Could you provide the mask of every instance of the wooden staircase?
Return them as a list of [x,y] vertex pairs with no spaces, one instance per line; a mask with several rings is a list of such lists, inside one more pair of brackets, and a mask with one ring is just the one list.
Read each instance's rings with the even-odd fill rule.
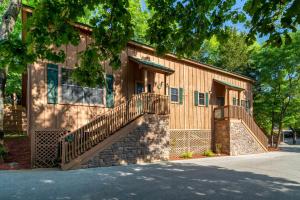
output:
[[260,145],[267,151],[268,147],[268,139],[266,135],[262,129],[258,126],[254,118],[248,113],[244,107],[240,106],[222,106],[214,109],[214,114],[215,120],[233,119],[237,119],[241,120],[244,125],[253,133],[253,135]]
[[110,137],[116,132],[122,128],[126,126],[131,122],[143,115],[148,113],[160,115],[166,115],[170,113],[169,106],[169,100],[168,96],[149,93],[143,93],[134,96],[128,101],[99,116],[95,119],[82,127],[61,137],[59,141],[59,158],[61,167],[64,171],[71,168],[78,163],[77,158],[81,157],[85,154]]

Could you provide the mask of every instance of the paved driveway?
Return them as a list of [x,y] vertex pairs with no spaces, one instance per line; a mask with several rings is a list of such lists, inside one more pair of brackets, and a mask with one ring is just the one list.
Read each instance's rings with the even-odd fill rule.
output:
[[27,200],[61,200],[78,199],[82,200],[129,199],[147,199],[151,200],[164,199],[244,199],[278,199],[282,200],[291,199],[300,200],[300,146],[284,146],[284,152],[276,152],[247,156],[199,159],[147,165],[134,165],[123,167],[115,167],[91,169],[69,171],[65,172],[54,170],[12,171],[0,171],[0,200],[6,200],[18,199]]

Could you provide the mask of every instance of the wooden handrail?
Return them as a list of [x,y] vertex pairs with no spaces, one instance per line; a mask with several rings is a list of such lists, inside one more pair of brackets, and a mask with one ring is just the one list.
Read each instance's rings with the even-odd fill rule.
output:
[[140,116],[147,113],[151,113],[161,115],[165,115],[170,113],[169,104],[169,97],[164,95],[160,95],[151,93],[143,93],[134,96],[128,101],[99,116],[90,122],[76,130],[67,134],[60,138],[59,143],[61,165],[66,164],[75,159],[101,142],[107,138],[115,132]]
[[255,119],[248,113],[244,107],[240,106],[220,106],[222,107],[215,108],[214,111],[214,115],[215,119],[224,119],[228,118],[237,119],[241,119],[255,135],[257,138],[264,146],[266,149],[268,146],[268,139],[266,135],[263,130],[259,127],[255,121]]

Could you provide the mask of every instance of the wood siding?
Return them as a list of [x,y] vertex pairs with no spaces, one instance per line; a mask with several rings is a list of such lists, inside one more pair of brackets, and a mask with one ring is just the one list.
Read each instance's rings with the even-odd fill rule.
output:
[[[135,87],[137,82],[143,83],[144,78],[144,74],[137,64],[128,60],[128,56],[133,56],[139,58],[143,58],[170,68],[176,71],[171,75],[166,77],[167,87],[168,92],[170,87],[183,88],[183,104],[171,103],[170,110],[170,129],[196,129],[209,130],[213,128],[213,110],[216,105],[216,97],[225,93],[225,87],[215,84],[213,79],[225,81],[245,89],[241,94],[241,100],[249,99],[252,109],[252,85],[251,81],[241,77],[224,72],[203,67],[201,65],[188,62],[167,55],[163,58],[156,56],[154,52],[149,48],[145,48],[141,45],[134,45],[129,43],[126,49],[121,53],[122,67],[114,72],[107,62],[103,64],[106,74],[114,74],[114,90],[115,106],[116,106],[128,99],[135,93]],[[47,104],[47,75],[46,62],[39,61],[29,67],[29,85],[28,89],[29,100],[28,104],[29,114],[29,132],[31,133],[34,129],[47,128],[65,128],[69,130],[73,130],[82,126],[99,114],[109,110],[103,105],[59,104]],[[66,52],[67,58],[64,63],[58,64],[59,68],[58,93],[60,103],[61,93],[61,67],[73,68],[77,61],[76,54],[85,49],[88,44],[92,41],[86,33],[81,33],[81,43],[77,47],[68,45],[62,49]],[[164,74],[148,71],[148,82],[152,87],[152,92],[160,94],[164,94]],[[194,91],[209,93],[209,106],[194,106]],[[238,98],[238,93],[235,91],[230,91],[230,104],[232,104],[232,97]],[[227,105],[226,98],[225,96],[225,104]]]

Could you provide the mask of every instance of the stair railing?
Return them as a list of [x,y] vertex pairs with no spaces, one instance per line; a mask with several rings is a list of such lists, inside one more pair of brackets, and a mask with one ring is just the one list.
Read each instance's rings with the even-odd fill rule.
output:
[[215,107],[214,113],[215,119],[226,119],[230,118],[237,119],[241,119],[249,128],[255,135],[258,139],[263,145],[266,149],[268,146],[268,139],[266,135],[263,130],[259,127],[252,116],[248,113],[244,107],[240,106],[233,106],[229,105],[231,106],[223,106],[216,108]]
[[163,115],[169,114],[170,110],[169,105],[169,100],[168,96],[149,93],[142,93],[132,97],[130,100],[122,104],[99,116],[95,119],[85,125],[74,131],[67,134],[60,138],[59,143],[60,154],[61,164],[63,165],[75,159],[101,142],[107,138],[115,132],[140,116],[144,114],[149,113]]

